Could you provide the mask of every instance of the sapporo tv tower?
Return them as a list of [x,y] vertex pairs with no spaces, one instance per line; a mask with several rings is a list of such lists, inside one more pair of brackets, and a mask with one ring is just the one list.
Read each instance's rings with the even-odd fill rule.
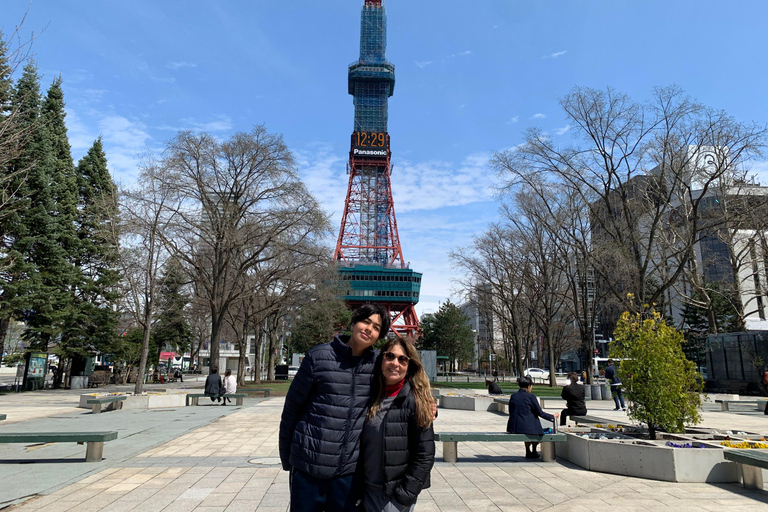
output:
[[341,279],[349,284],[344,300],[352,307],[371,302],[380,303],[389,309],[392,322],[392,330],[403,336],[417,337],[421,334],[414,306],[418,302],[422,274],[412,271],[405,263],[399,239],[391,187],[390,137],[387,131],[388,99],[393,94],[395,82],[394,66],[386,60],[386,12],[381,0],[365,0],[361,15],[360,59],[348,67],[348,91],[353,97],[355,112],[348,170],[349,182],[335,255],[338,262]]

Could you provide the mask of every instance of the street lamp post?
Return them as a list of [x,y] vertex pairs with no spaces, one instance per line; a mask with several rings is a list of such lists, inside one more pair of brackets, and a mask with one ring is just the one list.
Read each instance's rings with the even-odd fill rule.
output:
[[472,329],[473,334],[475,338],[476,358],[476,363],[478,376],[480,376],[480,356],[479,343],[478,332],[476,329]]

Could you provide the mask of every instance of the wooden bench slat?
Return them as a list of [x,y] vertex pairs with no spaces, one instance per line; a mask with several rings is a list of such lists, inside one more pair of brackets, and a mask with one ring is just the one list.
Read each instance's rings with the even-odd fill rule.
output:
[[99,397],[97,398],[87,399],[86,404],[100,404],[109,403],[117,401],[123,401],[127,399],[127,395],[116,395],[118,396]]
[[768,469],[768,452],[757,449],[728,449],[724,451],[724,457],[726,460],[730,460],[734,462],[756,466],[762,468]]
[[452,442],[480,442],[484,441],[491,442],[562,442],[566,441],[566,435],[561,433],[537,435],[521,434],[515,434],[503,432],[487,433],[477,432],[479,433],[435,433],[435,441]]
[[214,397],[241,398],[249,396],[245,393],[241,393],[229,394],[218,395],[201,393],[187,393],[188,398],[189,397],[197,398]]
[[104,442],[116,439],[118,434],[116,431],[102,431],[100,432],[31,432],[7,433],[0,433],[0,443],[25,443],[23,442],[38,443],[75,442]]

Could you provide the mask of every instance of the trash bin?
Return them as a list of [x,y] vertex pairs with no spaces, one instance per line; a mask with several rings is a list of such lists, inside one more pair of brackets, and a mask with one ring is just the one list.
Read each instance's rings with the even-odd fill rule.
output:
[[600,384],[595,383],[591,387],[591,398],[594,400],[601,400],[602,396],[601,388]]
[[584,385],[583,383],[585,395],[585,401],[587,400],[591,400],[591,389],[592,385],[588,384],[585,383]]
[[602,393],[602,399],[605,400],[611,400],[612,398],[611,392],[610,383],[606,381],[601,387]]

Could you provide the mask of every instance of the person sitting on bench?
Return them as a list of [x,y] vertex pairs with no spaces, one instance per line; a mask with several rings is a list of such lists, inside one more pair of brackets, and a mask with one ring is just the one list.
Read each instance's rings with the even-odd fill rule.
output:
[[491,381],[486,379],[485,383],[487,387],[488,385],[490,395],[499,395],[503,394],[503,393],[496,381]]
[[587,414],[587,409],[585,403],[585,390],[583,385],[578,383],[579,377],[577,373],[573,372],[568,375],[570,380],[570,384],[564,387],[561,393],[561,397],[566,401],[566,409],[563,410],[560,416],[560,425],[565,427],[568,416],[582,416]]
[[[519,391],[510,396],[509,409],[509,418],[507,426],[507,432],[512,433],[536,435],[543,435],[543,430],[539,418],[543,418],[553,422],[560,414],[550,415],[542,410],[536,396],[532,394],[533,383],[531,378],[527,376],[518,378]],[[526,458],[533,459],[541,457],[537,450],[538,442],[529,442],[525,441]]]

